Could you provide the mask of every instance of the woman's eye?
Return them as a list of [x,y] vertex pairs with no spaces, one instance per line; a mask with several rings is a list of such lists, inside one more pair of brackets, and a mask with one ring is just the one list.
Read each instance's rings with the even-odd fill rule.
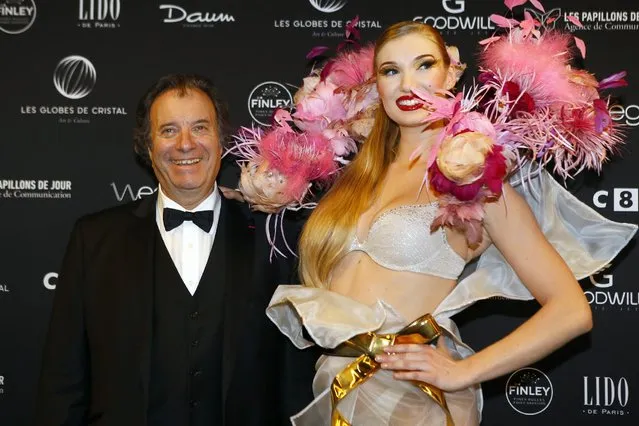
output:
[[425,61],[420,64],[418,69],[428,69],[432,67],[435,63],[434,61]]
[[388,76],[397,74],[397,70],[393,68],[386,68],[381,70],[380,69],[380,74],[385,75],[383,76]]

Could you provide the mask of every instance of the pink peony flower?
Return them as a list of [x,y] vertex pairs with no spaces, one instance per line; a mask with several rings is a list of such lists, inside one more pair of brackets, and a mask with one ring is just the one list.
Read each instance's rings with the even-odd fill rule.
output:
[[336,156],[343,157],[347,155],[352,152],[355,152],[357,149],[355,142],[349,135],[345,128],[340,128],[334,129],[331,128],[323,130],[322,135],[330,141],[333,151]]
[[346,110],[343,104],[345,94],[335,92],[336,85],[326,82],[319,82],[314,91],[302,99],[293,115],[297,125],[304,131],[309,130],[319,132],[326,128],[328,123],[338,120],[343,120],[346,116]]

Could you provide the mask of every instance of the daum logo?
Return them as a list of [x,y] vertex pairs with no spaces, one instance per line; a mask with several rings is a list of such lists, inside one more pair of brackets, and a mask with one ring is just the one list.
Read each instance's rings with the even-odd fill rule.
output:
[[82,56],[73,55],[64,58],[58,64],[55,69],[53,78],[54,84],[59,93],[70,99],[80,99],[88,95],[92,90],[96,82],[97,76],[96,69],[90,61]]
[[347,1],[345,0],[309,0],[310,4],[319,11],[326,13],[332,13],[340,10],[346,5]]
[[549,378],[542,371],[532,368],[524,368],[514,372],[507,381],[506,386],[506,398],[511,407],[520,414],[529,415],[535,415],[540,413],[547,409],[551,402],[553,397],[553,388]]
[[442,0],[442,5],[446,12],[454,14],[463,13],[465,10],[465,0]]
[[159,9],[165,11],[166,15],[162,22],[167,23],[181,23],[196,27],[201,26],[204,24],[209,24],[223,22],[235,22],[234,16],[224,13],[202,12],[190,12],[178,5],[166,4],[159,5]]
[[257,85],[251,92],[248,99],[248,107],[251,117],[258,123],[264,125],[270,125],[270,119],[277,108],[285,108],[291,105],[293,99],[289,90],[283,85],[277,82],[269,81]]
[[0,31],[10,34],[19,34],[29,29],[35,20],[36,16],[36,6],[34,0],[0,0]]

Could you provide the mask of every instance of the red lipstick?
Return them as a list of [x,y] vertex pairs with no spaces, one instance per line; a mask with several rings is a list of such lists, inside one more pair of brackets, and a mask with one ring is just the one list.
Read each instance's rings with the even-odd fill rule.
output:
[[413,111],[419,109],[423,107],[423,103],[420,99],[413,95],[405,95],[400,97],[396,100],[396,104],[399,109],[403,111]]

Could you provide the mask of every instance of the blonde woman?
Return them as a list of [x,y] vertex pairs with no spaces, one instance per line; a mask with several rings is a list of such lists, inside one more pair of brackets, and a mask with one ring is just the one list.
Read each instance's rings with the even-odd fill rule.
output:
[[[414,90],[451,90],[459,77],[440,34],[430,26],[414,22],[402,22],[387,28],[376,43],[374,62],[380,104],[372,131],[361,150],[313,212],[305,226],[299,243],[302,286],[279,286],[266,313],[300,349],[313,344],[304,337],[302,326],[315,343],[328,350],[319,360],[313,387],[316,398],[305,410],[292,418],[293,424],[412,425],[476,425],[480,422],[482,401],[478,384],[535,362],[592,327],[591,310],[575,277],[585,276],[606,264],[635,232],[633,226],[614,224],[595,214],[585,219],[606,227],[606,251],[576,241],[574,235],[564,236],[567,245],[580,252],[569,267],[539,227],[545,219],[513,188],[505,183],[501,199],[486,204],[482,243],[471,249],[464,235],[451,228],[429,229],[438,207],[438,197],[422,181],[427,173],[425,156],[411,160],[411,153],[419,148],[426,153],[442,130],[442,123],[422,124],[430,113],[415,99]],[[542,308],[515,331],[476,354],[464,345],[450,316],[478,300],[497,295],[522,299],[534,297]],[[588,209],[542,175],[538,183],[548,197]],[[464,280],[458,279],[468,263],[481,256],[476,272]],[[442,337],[421,335],[414,330],[440,326]],[[422,322],[409,331],[406,326],[420,316]],[[416,338],[419,343],[405,343]]]

